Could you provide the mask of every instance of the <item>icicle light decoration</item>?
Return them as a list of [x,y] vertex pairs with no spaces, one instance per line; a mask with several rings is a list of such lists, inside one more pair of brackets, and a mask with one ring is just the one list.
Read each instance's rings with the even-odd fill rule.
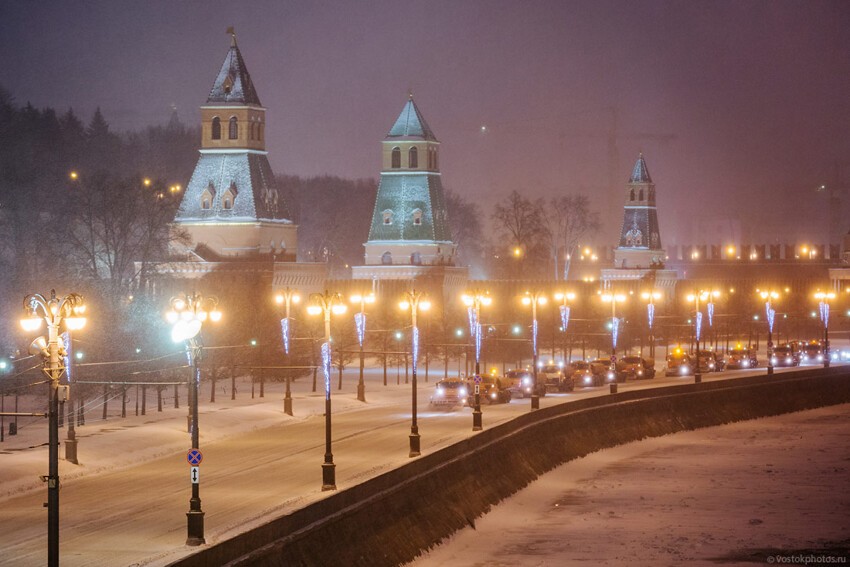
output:
[[769,303],[768,302],[767,313],[767,318],[769,326],[769,329],[771,333],[773,332],[775,316],[775,310],[769,307]]
[[709,326],[712,327],[713,325],[713,318],[715,305],[712,301],[707,304],[707,310]]
[[653,325],[654,319],[655,306],[653,303],[649,303],[647,306],[648,324],[649,328],[651,329]]
[[567,331],[570,314],[570,306],[561,305],[560,308],[561,321],[564,333]]
[[366,314],[362,312],[356,312],[354,315],[355,322],[357,335],[360,347],[363,347],[364,340],[365,336],[366,324]]
[[286,355],[289,355],[290,349],[290,334],[289,319],[284,317],[281,321],[282,338]]
[[[695,326],[695,330],[696,342],[699,343],[701,335],[702,321],[703,317],[701,312],[697,312],[695,322],[696,320]],[[699,346],[697,343],[697,347]]]
[[69,384],[73,381],[71,359],[72,361],[72,345],[70,333],[66,331],[61,336],[65,349],[64,363],[67,381]]
[[612,320],[612,345],[614,349],[616,349],[617,343],[620,319],[615,317]]
[[326,400],[330,399],[331,390],[330,375],[331,370],[330,366],[331,360],[331,347],[329,342],[327,342],[322,344],[321,351],[324,375]]
[[829,327],[828,326],[829,314],[829,303],[823,301],[819,302],[819,307],[820,317],[822,321],[825,328]]

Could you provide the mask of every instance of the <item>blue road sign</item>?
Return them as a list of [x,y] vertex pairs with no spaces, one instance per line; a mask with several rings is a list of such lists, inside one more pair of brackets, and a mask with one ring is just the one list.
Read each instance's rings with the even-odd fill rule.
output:
[[202,454],[199,449],[192,449],[187,452],[187,460],[190,465],[195,466],[199,465],[203,459]]

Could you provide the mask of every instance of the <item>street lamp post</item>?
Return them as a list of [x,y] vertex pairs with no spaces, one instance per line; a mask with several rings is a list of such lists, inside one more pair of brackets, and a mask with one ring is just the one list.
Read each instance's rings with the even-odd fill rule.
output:
[[470,329],[471,337],[474,341],[475,353],[474,400],[473,419],[473,431],[478,431],[482,429],[482,415],[480,403],[480,384],[481,380],[480,371],[481,333],[480,310],[481,306],[489,306],[492,302],[489,292],[476,290],[462,296],[463,303],[467,306],[470,323]]
[[321,348],[325,385],[325,453],[322,468],[322,491],[336,490],[335,475],[335,468],[331,445],[332,435],[331,408],[331,387],[330,383],[331,361],[331,332],[330,328],[331,314],[341,315],[345,313],[348,307],[343,303],[339,293],[331,293],[326,290],[323,294],[315,293],[310,295],[311,304],[307,309],[309,315],[324,315],[324,337],[325,341]]
[[[201,376],[200,364],[202,357],[203,345],[200,334],[203,323],[207,321],[218,322],[221,318],[221,312],[217,310],[218,300],[211,296],[205,296],[193,292],[192,294],[182,295],[172,298],[170,304],[171,308],[166,314],[166,320],[172,324],[172,339],[176,342],[185,344],[192,366],[192,374],[189,384],[191,427],[191,449],[189,453],[200,455],[199,446],[199,414],[198,409],[199,387]],[[201,507],[198,476],[194,474],[191,478],[192,486],[192,494],[190,500],[190,508],[187,514],[187,536],[186,545],[197,546],[205,543],[204,532],[204,513]]]
[[[290,352],[290,345],[292,338],[292,329],[290,313],[292,303],[300,303],[300,296],[296,290],[287,287],[282,292],[276,295],[275,300],[278,305],[285,305],[285,318],[281,320],[282,337],[284,345],[285,355],[288,363]],[[291,389],[291,379],[290,372],[286,371],[286,380],[284,404],[284,410],[287,415],[293,416]]]
[[767,372],[768,376],[774,374],[773,357],[773,347],[772,334],[775,316],[775,311],[772,307],[772,302],[780,297],[779,292],[772,290],[757,290],[760,296],[765,302],[766,317],[768,325],[767,360],[768,360]]
[[[621,303],[626,301],[626,296],[623,294],[617,294],[612,291],[600,295],[602,301],[611,303],[612,309],[612,340],[611,363],[611,370],[614,374],[616,380],[617,373],[616,362],[617,361],[616,352],[617,340],[619,332],[619,325],[620,321],[616,316],[616,303]],[[616,392],[616,384],[610,385],[612,393]]]
[[360,365],[358,386],[357,387],[357,399],[362,402],[365,402],[365,393],[364,370],[365,363],[364,346],[366,327],[366,314],[365,310],[366,304],[371,304],[375,303],[375,296],[372,292],[368,294],[355,294],[350,298],[352,303],[360,305],[360,311],[354,315],[355,323],[359,346],[359,359]]
[[823,356],[823,362],[824,368],[830,368],[830,350],[828,328],[829,330],[829,318],[830,300],[835,298],[835,292],[825,292],[817,291],[815,294],[815,298],[819,300],[819,310],[824,329]]
[[537,309],[538,305],[545,305],[548,301],[546,296],[542,292],[538,291],[534,292],[526,291],[525,295],[521,298],[524,305],[530,305],[532,310],[532,333],[533,367],[533,378],[534,382],[531,400],[531,410],[539,409],[538,364],[538,347],[537,342],[538,332]]
[[575,298],[575,293],[571,292],[559,292],[555,294],[555,299],[561,302],[559,306],[560,317],[562,329],[564,333],[564,361],[565,373],[570,362],[568,359],[566,348],[566,338],[571,309],[568,302],[572,302]]
[[40,337],[34,341],[33,346],[38,348],[45,361],[44,371],[50,380],[48,417],[49,421],[48,441],[49,455],[48,474],[45,480],[48,485],[48,566],[59,567],[59,492],[60,484],[58,468],[58,451],[59,441],[58,422],[59,400],[59,381],[64,369],[61,359],[60,350],[64,350],[64,346],[60,344],[59,329],[62,322],[69,331],[82,328],[86,321],[83,315],[85,308],[82,296],[75,293],[70,294],[60,299],[56,297],[55,291],[51,290],[49,298],[39,294],[31,294],[25,297],[23,304],[24,316],[21,320],[21,324],[25,331],[34,332],[40,328],[42,321],[47,322],[48,338]]
[[700,290],[687,296],[687,301],[695,303],[695,316],[694,320],[695,330],[695,371],[694,375],[695,379],[695,383],[700,383],[702,379],[700,365],[700,340],[702,324],[702,313],[700,309],[700,301],[709,301],[714,297],[719,297],[720,292],[715,290]]
[[655,353],[654,318],[655,320],[655,301],[661,299],[662,295],[660,291],[654,290],[653,290],[642,293],[642,298],[647,300],[647,318],[649,335],[650,349],[650,357],[654,359]]
[[420,455],[420,436],[418,431],[417,416],[417,368],[419,341],[419,332],[417,322],[417,314],[419,310],[426,311],[430,308],[430,302],[425,298],[423,293],[414,289],[406,293],[404,299],[399,303],[399,307],[403,310],[410,310],[412,321],[412,413],[411,432],[409,437],[410,443],[409,457],[415,457]]

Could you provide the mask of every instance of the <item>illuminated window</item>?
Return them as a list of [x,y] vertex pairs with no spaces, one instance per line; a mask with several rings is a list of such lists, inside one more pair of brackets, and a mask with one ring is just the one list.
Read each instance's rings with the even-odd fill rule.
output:
[[229,139],[234,140],[238,139],[238,121],[236,117],[232,116],[229,121]]
[[413,169],[418,167],[418,150],[415,146],[410,148],[409,153],[409,168]]
[[420,226],[422,223],[422,211],[418,209],[415,209],[412,214],[413,225],[416,226]]
[[214,117],[212,121],[212,126],[211,137],[213,140],[217,140],[221,139],[221,122],[219,117]]
[[387,210],[383,211],[383,224],[386,225],[391,225],[392,223],[393,212],[390,210]]
[[401,168],[401,152],[399,147],[395,147],[392,149],[391,160],[391,168]]

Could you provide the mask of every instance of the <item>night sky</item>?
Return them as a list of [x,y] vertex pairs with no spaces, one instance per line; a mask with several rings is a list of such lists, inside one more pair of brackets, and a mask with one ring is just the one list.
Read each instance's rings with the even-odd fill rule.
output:
[[[20,103],[74,110],[87,122],[98,105],[115,131],[166,123],[174,103],[183,122],[194,125],[228,47],[227,26],[235,26],[240,47],[268,116],[267,149],[277,174],[377,177],[380,170],[380,143],[402,108],[409,89],[442,144],[443,185],[481,203],[488,216],[491,204],[515,189],[533,197],[579,191],[589,193],[608,223],[599,240],[614,245],[622,215],[622,192],[639,151],[643,152],[658,192],[662,240],[665,245],[698,242],[826,242],[828,197],[817,186],[846,184],[840,193],[847,211],[850,190],[850,1],[662,2],[609,1],[291,2],[18,2],[0,1],[0,82]],[[833,229],[842,234],[850,228],[850,214],[842,226]]]

